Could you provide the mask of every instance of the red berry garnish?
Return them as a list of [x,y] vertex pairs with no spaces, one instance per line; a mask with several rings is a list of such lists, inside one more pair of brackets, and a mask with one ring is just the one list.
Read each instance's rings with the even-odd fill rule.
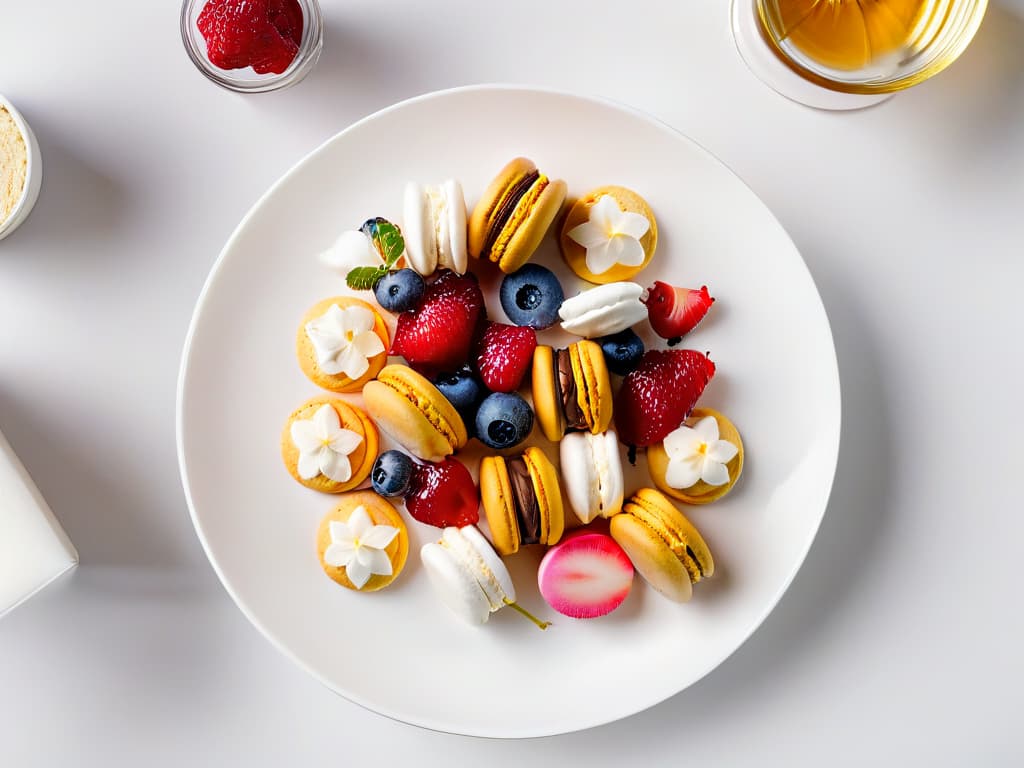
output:
[[706,286],[702,286],[699,290],[694,289],[678,288],[661,281],[656,281],[648,290],[642,300],[647,307],[649,322],[655,332],[663,338],[668,339],[670,347],[676,343],[702,320],[715,300],[709,294]]
[[430,379],[439,374],[457,370],[468,360],[477,324],[484,315],[484,299],[476,278],[468,273],[462,276],[446,270],[433,282],[427,286],[420,304],[416,310],[398,315],[397,326],[391,353],[404,357],[410,366]]
[[197,18],[197,25],[207,44],[207,54],[211,63],[222,69],[239,69],[251,66],[259,74],[284,72],[295,58],[302,35],[303,15],[297,0],[208,0]]
[[533,354],[537,344],[536,333],[533,328],[522,326],[513,326],[500,323],[489,323],[486,328],[477,346],[476,364],[481,380],[487,388],[494,392],[511,393],[518,388],[531,364]]
[[413,518],[423,523],[441,528],[450,526],[461,527],[478,523],[480,499],[478,489],[466,467],[455,458],[448,458],[441,462],[414,465],[411,481],[405,495],[406,508]]
[[644,447],[662,440],[685,420],[715,372],[715,364],[703,353],[692,350],[650,350],[644,355],[638,367],[626,376],[614,403],[614,417],[620,441],[634,447]]

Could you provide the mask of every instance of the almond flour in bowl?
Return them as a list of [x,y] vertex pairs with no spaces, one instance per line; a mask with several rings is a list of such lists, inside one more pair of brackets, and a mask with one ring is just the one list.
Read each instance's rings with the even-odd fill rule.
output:
[[6,107],[0,104],[0,229],[4,228],[22,197],[27,179],[28,153],[25,139],[20,128]]

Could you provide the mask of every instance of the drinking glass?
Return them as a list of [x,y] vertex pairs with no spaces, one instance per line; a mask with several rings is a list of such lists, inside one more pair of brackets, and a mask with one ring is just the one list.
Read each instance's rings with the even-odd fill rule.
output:
[[931,77],[952,63],[968,45],[980,25],[988,0],[732,0],[731,18],[735,41],[743,59],[758,77],[785,96],[810,106],[828,109],[848,109],[868,106]]

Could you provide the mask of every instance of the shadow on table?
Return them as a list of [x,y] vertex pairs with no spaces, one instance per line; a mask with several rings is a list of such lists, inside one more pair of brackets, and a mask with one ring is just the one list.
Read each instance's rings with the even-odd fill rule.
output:
[[[311,107],[328,115],[328,121],[342,119],[340,127],[351,121],[353,116],[368,115],[396,102],[430,91],[458,84],[464,81],[431,79],[431,70],[416,59],[418,47],[402,43],[401,35],[410,33],[399,27],[389,26],[366,14],[349,11],[339,6],[330,10],[330,14],[325,20],[325,42],[322,55],[315,68],[299,86],[276,95],[295,111],[308,111]],[[260,109],[279,110],[281,105],[275,100],[268,99],[253,103]]]
[[[1021,122],[1024,117],[1024,10],[1014,13],[1005,7],[990,3],[983,21],[974,39],[958,60],[946,70],[924,84],[897,95],[901,107],[912,113],[917,123],[928,128],[931,140],[942,139],[949,144],[948,153],[969,173],[972,169],[972,160],[981,159],[1019,141]],[[956,104],[955,114],[948,111],[951,104]]]
[[765,691],[781,690],[799,674],[800,659],[808,650],[824,643],[843,613],[845,603],[872,578],[871,568],[865,568],[865,552],[870,552],[884,534],[891,498],[891,440],[886,381],[877,346],[885,341],[869,337],[869,325],[842,283],[818,283],[829,314],[837,349],[842,389],[843,426],[837,473],[828,509],[816,540],[801,570],[780,603],[747,643],[710,676],[656,708],[606,727],[609,735],[596,740],[588,732],[561,737],[585,752],[588,740],[601,744],[607,738],[639,743],[664,732],[669,722],[685,741],[685,732],[728,717],[740,701],[753,695],[763,701]]
[[124,193],[116,181],[88,163],[50,132],[48,123],[34,120],[33,127],[39,141],[42,158],[43,180],[38,200],[30,216],[9,239],[20,247],[4,255],[5,259],[46,257],[47,264],[58,270],[63,262],[73,262],[76,269],[80,269],[84,249],[90,253],[90,268],[99,267],[95,262],[96,255],[116,257],[115,249],[96,247],[110,239],[129,211]]
[[[189,554],[178,545],[183,538],[167,526],[167,516],[160,513],[160,507],[170,500],[158,490],[157,483],[136,478],[135,468],[125,469],[119,466],[117,458],[104,455],[96,451],[86,431],[68,427],[72,418],[64,408],[33,409],[0,381],[0,425],[78,550],[83,568],[98,566],[131,567],[160,571],[180,568],[189,562]],[[171,502],[179,503],[180,491],[176,490]],[[165,459],[175,461],[172,454]]]

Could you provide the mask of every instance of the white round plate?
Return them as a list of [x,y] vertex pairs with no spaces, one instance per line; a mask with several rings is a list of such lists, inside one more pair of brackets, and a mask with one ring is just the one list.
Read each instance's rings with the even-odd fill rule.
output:
[[[435,93],[398,104],[353,125],[305,158],[256,204],[223,248],[198,302],[183,354],[178,397],[178,446],[182,477],[197,532],[217,573],[243,612],[275,645],[336,692],[381,714],[432,729],[479,736],[522,737],[561,733],[606,723],[649,707],[695,683],[737,649],[776,604],[804,559],[824,513],[836,466],[840,429],[838,368],[827,317],[808,270],[784,230],[749,188],[702,147],[648,116],[608,102],[554,92],[486,86]],[[471,207],[497,171],[516,154],[531,157],[544,172],[567,181],[572,196],[606,183],[627,186],[646,196],[658,218],[660,239],[655,259],[639,279],[693,287],[707,284],[718,302],[684,345],[710,351],[719,369],[700,402],[729,414],[745,438],[747,468],[732,494],[716,504],[686,510],[715,554],[716,572],[685,606],[669,603],[638,578],[624,605],[603,620],[577,621],[558,616],[540,598],[534,578],[540,553],[526,551],[508,560],[523,605],[555,623],[544,633],[509,609],[500,611],[484,627],[463,626],[433,595],[417,556],[420,545],[439,536],[437,530],[410,520],[411,550],[407,568],[390,588],[365,595],[339,588],[322,573],[313,549],[316,525],[338,499],[301,488],[286,472],[279,456],[280,429],[291,410],[318,391],[300,372],[293,352],[299,317],[317,300],[346,291],[342,280],[316,259],[341,233],[378,214],[399,223],[404,182],[460,179]],[[534,258],[563,276],[567,296],[584,286],[565,271],[551,235]],[[647,484],[642,464],[627,477],[627,491]],[[503,318],[492,285],[488,304],[492,317]]]

